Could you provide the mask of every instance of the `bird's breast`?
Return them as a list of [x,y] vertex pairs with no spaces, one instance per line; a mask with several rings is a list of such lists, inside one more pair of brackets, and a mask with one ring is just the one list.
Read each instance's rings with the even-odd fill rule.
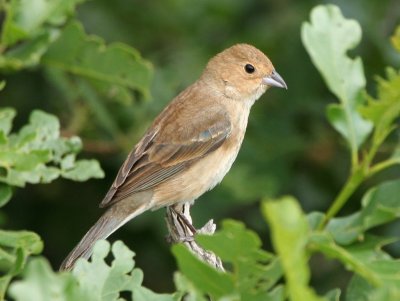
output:
[[156,188],[153,200],[157,207],[167,206],[172,204],[194,200],[207,191],[215,187],[224,177],[227,174],[236,158],[240,149],[246,129],[248,116],[248,111],[241,112],[245,114],[233,114],[232,126],[232,130],[229,136],[220,147],[199,160],[190,166],[183,172],[163,183]]

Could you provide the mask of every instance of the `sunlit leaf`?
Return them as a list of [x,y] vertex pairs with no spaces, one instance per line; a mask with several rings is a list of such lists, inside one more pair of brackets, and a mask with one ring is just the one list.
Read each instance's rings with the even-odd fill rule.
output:
[[[81,181],[85,181],[91,178],[102,178],[104,174],[98,162],[94,160],[75,160],[76,155],[80,150],[82,146],[81,140],[77,137],[66,138],[60,137],[60,124],[56,116],[40,111],[34,110],[30,116],[29,123],[21,128],[19,132],[10,134],[3,139],[3,144],[0,144],[0,167],[4,169],[0,175],[0,181],[10,185],[22,187],[27,183],[37,184],[38,183],[49,183],[61,176],[72,180]],[[14,115],[13,111],[2,110],[4,117],[0,124],[0,133],[9,133],[11,129],[11,121]]]
[[1,45],[6,46],[11,45],[25,38],[34,36],[37,32],[43,30],[44,24],[50,24],[54,26],[58,26],[63,24],[68,16],[72,14],[76,5],[84,1],[85,0],[55,0],[51,1],[41,0],[12,0],[5,6],[6,10],[6,18],[1,36]]
[[307,265],[307,257],[306,247],[310,233],[307,221],[298,204],[292,197],[285,197],[276,201],[264,201],[262,205],[262,211],[271,228],[272,241],[275,249],[280,258],[284,272],[289,296],[291,301],[316,300],[324,300],[318,296],[308,285],[310,278],[310,271]]
[[3,134],[7,135],[10,133],[12,126],[12,122],[16,114],[15,110],[12,108],[4,108],[0,109],[0,131],[4,133]]
[[12,194],[12,191],[11,186],[10,186],[6,184],[0,183],[0,207],[4,206],[11,198]]
[[391,37],[391,41],[396,50],[400,52],[400,26],[398,26],[395,31],[394,35]]
[[74,165],[72,168],[68,169],[62,171],[61,175],[65,178],[70,179],[76,181],[85,181],[91,178],[102,178],[104,177],[104,173],[100,166],[99,162],[95,160],[78,160]]
[[228,272],[235,280],[235,287],[237,287],[237,293],[242,300],[265,300],[270,298],[268,291],[282,276],[282,269],[278,258],[263,250],[260,238],[252,231],[248,229],[242,224],[236,221],[230,220],[225,220],[222,225],[222,229],[218,231],[213,235],[201,235],[196,237],[196,241],[204,248],[213,252],[219,256],[222,261],[232,265],[232,271]]
[[386,74],[388,79],[378,78],[378,88],[377,99],[368,96],[368,104],[360,109],[360,110],[364,117],[372,121],[375,125],[375,129],[373,139],[375,144],[379,145],[384,141],[387,136],[397,125],[395,122],[400,116],[400,72],[396,71],[392,68],[388,68]]
[[164,294],[157,294],[146,288],[141,286],[143,279],[143,273],[138,269],[134,269],[133,252],[128,249],[122,242],[118,241],[112,246],[112,252],[114,259],[110,266],[104,261],[110,250],[109,242],[101,241],[95,245],[91,263],[85,260],[78,261],[72,273],[57,273],[53,272],[48,262],[42,258],[36,258],[29,262],[26,270],[23,275],[22,279],[11,284],[9,294],[17,301],[39,300],[44,301],[74,301],[78,300],[93,301],[121,301],[120,296],[121,292],[130,292],[132,298],[129,300],[142,301],[146,301],[150,300],[159,301],[173,301],[172,295]]
[[345,19],[342,14],[339,8],[333,5],[316,6],[311,13],[310,22],[303,23],[301,33],[302,41],[314,64],[322,75],[330,90],[339,98],[340,104],[331,105],[328,109],[328,117],[333,125],[347,140],[353,152],[356,152],[358,148],[372,130],[372,124],[361,117],[357,110],[362,102],[360,95],[365,87],[365,79],[362,62],[360,58],[352,59],[348,57],[347,52],[355,47],[361,41],[361,27],[355,20]]
[[233,292],[234,284],[232,276],[228,274],[218,271],[213,267],[204,262],[199,260],[196,256],[183,245],[173,245],[172,251],[176,259],[180,271],[200,290],[209,294],[217,299],[225,295],[229,295]]

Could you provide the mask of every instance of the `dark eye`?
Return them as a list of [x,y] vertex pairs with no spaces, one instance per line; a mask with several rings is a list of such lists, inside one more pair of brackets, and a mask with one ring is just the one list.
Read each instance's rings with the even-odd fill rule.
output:
[[254,66],[250,64],[246,64],[244,68],[246,72],[250,74],[253,73],[254,73],[255,69],[255,68]]

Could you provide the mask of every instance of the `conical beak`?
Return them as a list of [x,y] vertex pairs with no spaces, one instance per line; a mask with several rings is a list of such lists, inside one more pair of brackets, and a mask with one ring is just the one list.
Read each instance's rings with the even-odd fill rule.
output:
[[284,88],[287,89],[287,86],[285,82],[281,76],[274,70],[275,71],[272,71],[271,75],[267,76],[263,78],[263,83],[269,86],[274,87]]

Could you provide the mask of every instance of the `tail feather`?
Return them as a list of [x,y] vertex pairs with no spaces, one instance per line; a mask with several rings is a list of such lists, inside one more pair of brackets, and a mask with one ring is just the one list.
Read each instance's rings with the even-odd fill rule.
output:
[[63,262],[60,267],[60,271],[72,269],[76,261],[80,258],[88,259],[90,257],[94,245],[98,240],[105,239],[115,231],[127,222],[147,210],[150,202],[142,199],[141,202],[132,202],[132,200],[124,199],[110,207],[90,229],[76,246],[70,253]]

